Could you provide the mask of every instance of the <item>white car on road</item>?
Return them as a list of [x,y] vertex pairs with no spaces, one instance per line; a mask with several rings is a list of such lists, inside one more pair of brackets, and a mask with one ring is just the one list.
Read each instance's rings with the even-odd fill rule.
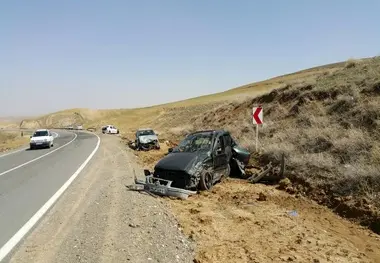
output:
[[107,126],[103,126],[102,129],[102,133],[105,134],[105,133],[112,134],[119,134],[119,130],[115,127],[112,125],[105,125]]
[[39,129],[34,132],[30,139],[30,149],[33,149],[41,147],[47,147],[49,148],[53,146],[54,144],[54,137],[49,129]]

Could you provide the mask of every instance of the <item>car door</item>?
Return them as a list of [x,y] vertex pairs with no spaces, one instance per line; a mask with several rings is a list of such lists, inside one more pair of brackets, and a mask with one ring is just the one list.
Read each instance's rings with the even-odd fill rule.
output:
[[227,158],[228,163],[231,159],[232,155],[232,140],[229,134],[227,133],[223,135],[223,137],[225,145],[225,150],[227,157]]
[[214,161],[213,159],[214,165],[214,170],[218,176],[219,178],[220,176],[220,171],[226,169],[228,164],[227,155],[225,149],[225,145],[224,140],[222,135],[218,135],[216,138],[216,139],[213,151]]

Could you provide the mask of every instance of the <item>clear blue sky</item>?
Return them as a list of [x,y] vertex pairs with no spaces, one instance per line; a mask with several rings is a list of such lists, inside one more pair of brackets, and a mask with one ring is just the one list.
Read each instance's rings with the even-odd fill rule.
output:
[[104,108],[126,108],[163,103],[225,90],[256,81],[314,66],[348,59],[380,55],[379,1],[320,0],[316,1],[298,0],[242,0],[238,1],[216,0],[153,0],[129,1],[67,0],[63,1],[16,0],[0,2],[0,116],[41,114],[73,107]]

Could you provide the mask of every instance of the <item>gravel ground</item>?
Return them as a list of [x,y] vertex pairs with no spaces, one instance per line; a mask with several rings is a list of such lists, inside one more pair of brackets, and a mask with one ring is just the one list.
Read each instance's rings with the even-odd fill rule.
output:
[[157,199],[148,195],[127,190],[126,185],[133,183],[134,173],[144,179],[143,171],[135,162],[136,157],[125,149],[117,137],[110,135],[103,135],[101,146],[90,164],[33,231],[18,248],[12,256],[10,262],[119,262],[193,262],[195,245],[186,238],[181,232],[177,222],[161,199]]

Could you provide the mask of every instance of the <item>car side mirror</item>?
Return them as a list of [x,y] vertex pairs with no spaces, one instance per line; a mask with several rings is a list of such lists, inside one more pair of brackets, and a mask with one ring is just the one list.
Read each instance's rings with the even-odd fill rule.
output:
[[144,169],[144,173],[146,177],[147,176],[151,175],[151,173],[148,169]]
[[173,148],[168,148],[168,153],[169,153],[173,152]]
[[31,139],[33,136],[30,136]]

